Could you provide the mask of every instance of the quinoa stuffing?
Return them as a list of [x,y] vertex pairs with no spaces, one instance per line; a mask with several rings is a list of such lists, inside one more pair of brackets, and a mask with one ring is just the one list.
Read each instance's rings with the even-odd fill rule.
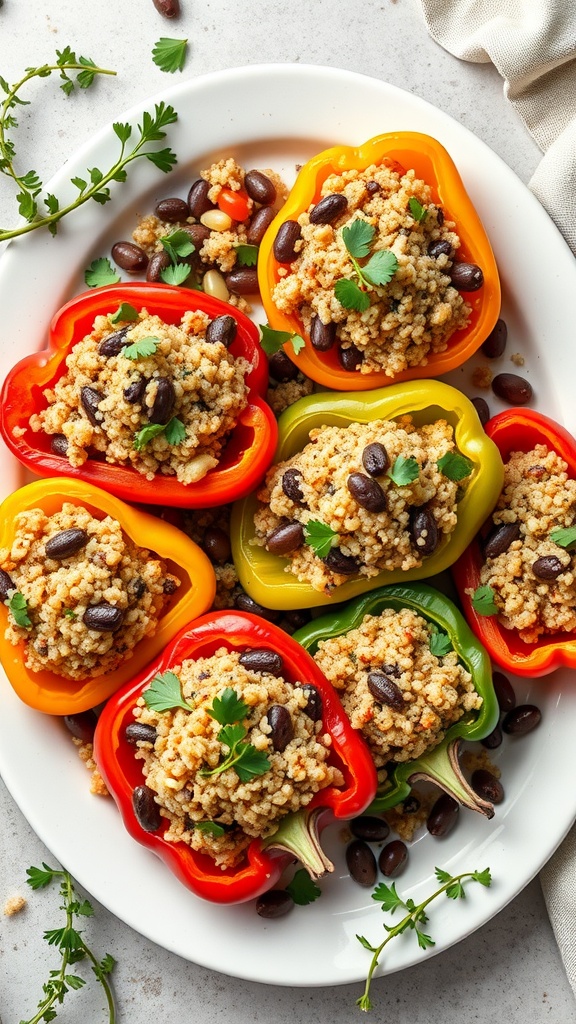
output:
[[542,635],[576,631],[576,575],[574,567],[574,552],[554,541],[554,530],[573,527],[576,521],[576,480],[569,478],[567,464],[555,452],[540,444],[528,452],[513,452],[506,464],[503,490],[492,517],[494,527],[484,542],[485,559],[480,576],[480,584],[490,587],[501,624],[506,628],[518,631],[520,638],[527,643],[536,642]]
[[447,454],[457,453],[452,427],[443,419],[416,428],[410,416],[403,416],[397,421],[376,420],[365,424],[352,423],[346,427],[324,426],[309,433],[310,441],[299,453],[270,469],[258,497],[262,504],[255,514],[256,542],[271,552],[289,558],[285,569],[317,590],[328,593],[352,575],[372,577],[382,570],[409,569],[419,565],[457,525],[458,488],[466,482],[453,480],[438,466]]
[[145,637],[153,635],[165,607],[181,581],[168,572],[165,563],[147,550],[139,548],[126,536],[118,522],[108,515],[100,521],[84,508],[65,502],[60,512],[48,516],[39,508],[20,513],[16,518],[14,538],[11,549],[0,549],[0,570],[2,589],[9,611],[5,636],[14,646],[25,641],[25,664],[33,672],[48,670],[66,678],[77,680],[99,676],[112,671],[132,656],[134,648]]
[[[138,724],[152,727],[151,741],[137,741],[136,757],[142,760],[142,771],[168,826],[163,838],[170,842],[184,842],[197,851],[209,855],[223,869],[237,865],[253,838],[273,835],[284,816],[309,804],[314,794],[328,786],[343,784],[341,771],[329,764],[331,737],[306,712],[308,697],[303,683],[286,681],[277,667],[258,669],[242,664],[245,655],[222,647],[209,657],[187,660],[171,671],[181,686],[181,695],[190,705],[190,711],[181,707],[161,712],[146,704],[147,690],[133,711]],[[235,705],[234,721],[246,729],[244,746],[250,745],[249,756],[258,760],[249,773],[225,764],[231,748],[221,735],[222,726],[213,713],[218,701]],[[272,724],[271,707],[280,705],[289,715],[290,726],[281,741]]]
[[[319,203],[327,196],[337,196],[341,211],[328,222],[314,222],[314,206],[299,216],[300,238],[293,246],[297,257],[287,267],[281,266],[272,299],[280,312],[297,315],[313,340],[317,328],[325,340],[331,332],[348,367],[365,374],[382,370],[392,378],[409,367],[426,365],[428,353],[444,352],[453,333],[467,325],[471,309],[451,282],[450,272],[460,241],[453,222],[445,220],[443,211],[431,202],[431,189],[410,170],[402,174],[385,162],[362,170],[350,170],[329,176],[322,187]],[[391,254],[391,275],[387,283],[368,282],[361,294],[370,298],[366,309],[352,308],[338,289],[341,281],[356,281],[357,274],[345,241],[347,230],[360,221],[373,228],[373,237],[365,256],[383,251]]]
[[385,609],[377,616],[367,615],[360,626],[341,635],[320,642],[314,658],[323,673],[339,693],[345,710],[354,728],[359,729],[367,742],[377,767],[393,762],[403,762],[415,759],[434,747],[442,740],[448,728],[466,713],[481,708],[482,699],[474,688],[471,675],[458,660],[458,654],[453,650],[440,657],[433,654],[430,645],[433,629],[425,619],[410,608]]
[[44,390],[47,408],[29,419],[32,430],[56,436],[72,467],[82,466],[90,457],[103,457],[109,463],[130,466],[151,481],[157,473],[174,477],[184,486],[199,481],[218,464],[223,448],[249,398],[245,378],[250,366],[245,359],[233,357],[222,341],[208,341],[206,335],[211,319],[201,311],[185,312],[180,325],[171,325],[142,309],[135,322],[112,322],[113,313],[96,317],[91,333],[75,344],[66,360],[66,371],[53,388]]

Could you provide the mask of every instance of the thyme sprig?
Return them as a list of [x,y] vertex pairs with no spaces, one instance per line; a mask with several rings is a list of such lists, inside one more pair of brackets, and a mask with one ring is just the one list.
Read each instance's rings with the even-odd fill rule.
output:
[[83,960],[88,960],[106,998],[108,1024],[115,1024],[116,1018],[114,998],[108,978],[116,962],[109,953],[99,961],[75,926],[75,918],[80,917],[91,917],[95,911],[88,900],[78,900],[71,877],[67,870],[56,870],[43,863],[41,868],[33,867],[27,869],[28,883],[33,890],[44,888],[60,878],[61,909],[65,912],[65,924],[61,927],[45,931],[43,938],[49,945],[57,947],[61,955],[60,969],[50,971],[48,980],[43,986],[43,996],[39,1002],[36,1014],[28,1021],[23,1021],[19,1024],[37,1024],[41,1021],[49,1022],[57,1016],[56,1005],[61,1005],[70,990],[78,990],[86,984],[85,979],[68,971],[70,966]]
[[[65,215],[92,199],[102,205],[111,200],[110,184],[126,182],[127,166],[136,159],[145,157],[166,174],[178,160],[170,148],[148,149],[149,144],[165,139],[167,126],[177,120],[177,114],[171,106],[164,103],[156,104],[154,114],[145,111],[138,129],[139,137],[132,148],[127,148],[133,129],[129,123],[113,123],[113,129],[120,142],[120,154],[110,169],[104,172],[97,167],[89,168],[85,178],[75,177],[70,180],[80,194],[74,199],[62,207],[57,196],[49,192],[43,193],[43,184],[35,169],[20,173],[16,169],[16,146],[7,133],[19,125],[12,111],[19,105],[29,105],[20,96],[21,89],[34,78],[45,78],[58,71],[63,81],[61,87],[68,96],[76,86],[84,89],[89,88],[97,75],[116,75],[115,71],[98,67],[90,58],[78,57],[68,46],[62,51],[56,51],[56,63],[26,69],[25,75],[12,86],[0,75],[0,88],[6,95],[0,107],[0,173],[11,179],[19,190],[16,196],[19,213],[27,222],[11,229],[0,228],[0,243],[45,226],[52,234],[56,234],[58,223]],[[44,206],[48,212],[41,212]]]

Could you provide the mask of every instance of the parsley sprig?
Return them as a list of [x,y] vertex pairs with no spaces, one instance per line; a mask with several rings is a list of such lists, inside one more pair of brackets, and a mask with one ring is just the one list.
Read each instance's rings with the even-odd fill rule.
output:
[[153,61],[163,72],[172,73],[183,70],[186,58],[188,40],[162,37],[156,43],[152,51],[152,57]]
[[66,870],[56,870],[43,863],[41,868],[31,867],[27,869],[27,883],[34,890],[45,888],[60,878],[61,909],[65,914],[64,926],[45,931],[43,937],[48,944],[57,948],[61,955],[60,968],[50,971],[48,980],[43,986],[43,996],[39,1002],[36,1014],[28,1021],[20,1024],[37,1024],[41,1021],[52,1021],[57,1015],[55,1005],[62,1004],[66,995],[72,990],[78,990],[86,984],[85,979],[69,971],[70,966],[83,960],[87,960],[105,995],[108,1015],[108,1024],[115,1024],[116,1018],[114,999],[108,977],[115,966],[115,959],[108,953],[99,961],[86,943],[81,932],[75,926],[75,919],[91,917],[94,913],[91,903],[86,899],[80,900],[75,891],[71,876]]
[[320,521],[311,519],[304,527],[304,533],[305,543],[308,544],[319,558],[325,558],[329,553],[332,547],[337,543],[338,535],[330,526]]
[[290,343],[295,354],[299,353],[305,345],[304,339],[295,332],[291,332],[276,330],[272,328],[267,324],[259,325],[261,333],[260,343],[263,350],[266,354],[269,357],[282,349],[284,345]]
[[391,250],[376,250],[362,266],[359,261],[369,256],[372,243],[376,232],[374,226],[358,217],[349,225],[342,228],[342,238],[349,255],[356,279],[343,278],[336,281],[334,289],[336,297],[344,308],[364,312],[370,305],[369,293],[373,287],[389,283],[398,267],[397,258]]
[[553,529],[550,533],[550,539],[557,545],[567,550],[574,550],[576,547],[576,526],[566,527],[567,528],[558,527]]
[[189,264],[180,261],[195,252],[195,246],[187,232],[182,229],[178,229],[169,235],[161,237],[160,241],[171,261],[171,265],[162,269],[160,277],[166,284],[177,285],[183,284],[190,276],[192,269]]
[[18,121],[13,112],[17,106],[29,104],[19,96],[22,88],[34,78],[46,78],[57,71],[63,80],[61,87],[67,96],[77,86],[84,89],[89,88],[97,75],[116,75],[114,71],[98,67],[90,58],[79,57],[67,46],[61,51],[56,50],[56,62],[27,69],[26,74],[12,86],[0,75],[0,88],[6,95],[0,107],[0,173],[12,180],[18,189],[16,197],[19,213],[27,222],[11,229],[0,229],[0,242],[46,226],[52,234],[56,234],[58,223],[64,216],[91,199],[103,205],[111,199],[110,183],[127,181],[127,165],[140,157],[145,157],[163,172],[170,171],[176,162],[176,155],[169,149],[148,149],[149,145],[166,138],[165,128],[177,120],[177,115],[173,108],[163,102],[156,104],[154,114],[145,111],[138,129],[139,137],[131,149],[127,148],[133,129],[129,123],[114,123],[113,130],[120,142],[120,155],[107,172],[95,167],[87,169],[86,178],[75,177],[70,180],[80,194],[74,199],[62,207],[57,195],[43,191],[43,184],[35,169],[20,173],[16,168],[16,145],[7,133],[18,127]]
[[8,602],[8,607],[17,625],[26,629],[31,628],[32,623],[28,614],[28,610],[26,598],[20,591],[15,591]]
[[192,710],[192,705],[183,699],[180,679],[176,674],[169,670],[163,673],[156,674],[149,686],[143,693],[143,698],[146,705],[150,709],[160,713],[177,708],[182,708],[188,711]]
[[499,609],[495,602],[495,593],[492,587],[488,585],[481,585],[477,587],[472,596],[472,605],[474,609],[479,615],[486,616],[493,616],[498,614]]
[[486,887],[491,886],[491,875],[489,870],[466,872],[453,876],[446,871],[436,868],[435,873],[440,887],[418,905],[410,898],[405,901],[398,895],[394,882],[389,886],[385,883],[380,883],[372,894],[372,898],[381,905],[382,910],[392,913],[401,908],[407,912],[400,922],[394,926],[384,925],[387,935],[379,945],[374,946],[363,936],[356,936],[361,945],[373,954],[363,994],[357,1001],[357,1005],[365,1012],[374,1008],[370,998],[370,988],[373,975],[379,963],[381,955],[385,947],[392,939],[408,930],[414,930],[420,948],[425,950],[435,945],[434,940],[420,927],[429,921],[425,911],[429,904],[443,894],[453,900],[465,898],[465,882],[475,881]]
[[232,687],[226,687],[220,696],[215,697],[210,708],[205,709],[207,713],[222,726],[218,734],[218,741],[229,750],[221,763],[213,769],[201,769],[200,774],[204,776],[212,776],[233,768],[241,782],[248,782],[254,777],[264,774],[270,767],[270,761],[266,754],[258,750],[246,740],[248,730],[241,722],[250,713],[250,708],[236,693]]
[[183,422],[178,417],[174,417],[166,424],[147,424],[133,436],[133,447],[139,452],[154,438],[163,434],[168,444],[175,446],[182,443],[185,439],[186,435],[186,428]]

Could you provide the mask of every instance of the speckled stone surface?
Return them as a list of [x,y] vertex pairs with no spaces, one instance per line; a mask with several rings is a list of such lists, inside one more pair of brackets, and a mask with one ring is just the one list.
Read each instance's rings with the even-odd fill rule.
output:
[[[19,150],[23,165],[35,167],[45,180],[97,129],[117,117],[122,110],[174,83],[151,63],[150,50],[159,36],[188,37],[190,50],[184,78],[219,69],[265,62],[325,64],[361,72],[392,83],[437,105],[479,136],[527,183],[540,154],[504,97],[501,80],[492,66],[462,64],[440,49],[426,33],[418,0],[294,0],[289,4],[268,0],[239,4],[233,0],[181,0],[182,16],[178,21],[163,20],[149,0],[94,4],[88,0],[5,0],[0,9],[0,74],[12,84],[29,65],[47,61],[67,44],[119,73],[117,78],[102,79],[90,95],[61,99],[56,85],[33,87],[34,106],[20,109]],[[490,923],[454,948],[415,967],[375,982],[375,1020],[393,1019],[399,1024],[457,1024],[504,1019],[512,1024],[569,1024],[576,1021],[576,1009],[551,930],[537,879]],[[238,1023],[343,1024],[359,1017],[355,1004],[361,987],[287,989],[240,981],[181,960],[138,935],[97,904],[89,926],[91,942],[100,953],[111,952],[118,961],[113,980],[122,1024],[146,1024],[155,1019],[217,1024],[232,1019]],[[0,912],[8,896],[20,893],[29,897],[26,909],[11,918],[0,915],[0,1024],[16,1024],[31,1017],[55,957],[41,939],[43,930],[59,924],[55,891],[31,894],[24,883],[27,865],[53,860],[0,783]],[[76,995],[57,1014],[62,1024],[105,1021],[103,1000],[95,985]],[[15,220],[15,203],[7,181],[0,180],[0,225],[10,225]],[[58,789],[54,793],[54,816],[58,815]]]

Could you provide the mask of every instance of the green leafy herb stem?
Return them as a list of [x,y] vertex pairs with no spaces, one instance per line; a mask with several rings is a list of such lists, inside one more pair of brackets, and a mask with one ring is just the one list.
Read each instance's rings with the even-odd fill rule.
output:
[[427,906],[445,892],[447,897],[455,900],[465,898],[465,882],[475,881],[486,887],[491,886],[491,876],[488,867],[482,871],[465,872],[454,876],[436,867],[435,872],[440,887],[418,905],[411,899],[403,900],[398,894],[394,883],[389,886],[385,883],[380,883],[373,892],[372,898],[381,904],[381,910],[393,913],[400,908],[408,912],[396,926],[384,925],[387,935],[379,945],[375,946],[362,936],[356,935],[362,946],[373,954],[363,994],[357,1001],[357,1005],[365,1012],[374,1008],[370,998],[370,988],[372,979],[385,946],[394,938],[408,930],[415,931],[419,947],[424,950],[435,945],[434,940],[420,927],[428,921],[426,910]]
[[50,971],[49,979],[43,986],[43,996],[39,1002],[36,1014],[28,1021],[22,1021],[21,1024],[37,1024],[41,1021],[52,1021],[57,1015],[54,1005],[61,1004],[70,990],[78,990],[86,984],[85,979],[69,972],[70,966],[83,960],[89,961],[95,976],[102,988],[106,999],[108,1024],[115,1024],[116,1018],[114,998],[108,978],[115,964],[115,959],[109,954],[99,961],[75,926],[75,918],[80,917],[91,917],[94,909],[88,900],[79,900],[75,891],[71,876],[66,870],[56,870],[43,863],[41,868],[31,866],[27,871],[27,882],[33,890],[45,888],[56,880],[60,880],[61,909],[65,912],[65,924],[61,927],[45,931],[43,937],[49,945],[57,947],[61,955],[60,969]]
[[215,697],[210,708],[206,709],[207,713],[222,726],[217,737],[220,743],[228,748],[228,753],[220,764],[212,769],[204,769],[199,773],[204,776],[220,774],[229,768],[233,768],[241,782],[248,782],[254,777],[264,774],[270,767],[268,756],[246,741],[248,731],[241,721],[248,715],[250,708],[236,693],[232,687],[226,687],[220,696]]
[[345,308],[362,312],[369,308],[370,302],[369,293],[373,287],[389,283],[398,267],[397,258],[391,250],[378,250],[372,254],[367,262],[361,265],[358,260],[368,257],[375,233],[375,227],[358,217],[352,223],[342,228],[342,238],[352,264],[356,280],[343,278],[336,281],[334,290],[337,299]]

